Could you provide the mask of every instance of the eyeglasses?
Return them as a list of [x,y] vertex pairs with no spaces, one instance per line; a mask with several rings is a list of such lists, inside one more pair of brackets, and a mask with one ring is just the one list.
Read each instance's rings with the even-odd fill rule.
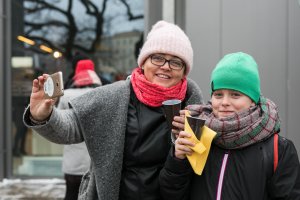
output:
[[166,62],[168,63],[169,67],[173,70],[178,70],[178,71],[182,69],[185,65],[185,63],[179,60],[175,60],[175,59],[168,60],[162,56],[160,55],[155,54],[150,56],[151,60],[151,63],[157,66],[164,66]]

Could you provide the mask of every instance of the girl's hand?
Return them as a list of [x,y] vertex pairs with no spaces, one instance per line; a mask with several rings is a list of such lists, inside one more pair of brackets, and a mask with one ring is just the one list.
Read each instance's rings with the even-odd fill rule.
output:
[[172,123],[173,127],[172,132],[176,137],[177,138],[179,134],[179,132],[184,130],[185,116],[185,110],[180,110],[180,116],[176,116],[173,118],[173,122]]
[[193,151],[190,147],[192,147],[196,145],[187,138],[190,138],[191,136],[191,134],[184,131],[180,131],[178,137],[175,142],[175,157],[179,159],[185,159],[186,157],[186,155],[192,155]]

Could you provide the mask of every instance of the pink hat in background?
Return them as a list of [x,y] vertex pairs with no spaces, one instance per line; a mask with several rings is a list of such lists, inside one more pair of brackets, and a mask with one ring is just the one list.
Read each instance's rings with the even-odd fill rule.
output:
[[140,68],[147,58],[152,54],[157,53],[161,53],[170,54],[176,56],[180,58],[185,62],[186,66],[186,74],[189,73],[193,66],[193,51],[190,40],[180,27],[174,24],[164,21],[160,21],[153,25],[153,26],[147,37],[147,38],[140,52],[138,59],[138,64]]
[[96,73],[94,68],[94,64],[93,61],[89,60],[81,60],[76,64],[75,74],[73,78],[73,85],[77,87],[82,87],[92,85],[97,85],[101,86],[102,84],[100,79]]

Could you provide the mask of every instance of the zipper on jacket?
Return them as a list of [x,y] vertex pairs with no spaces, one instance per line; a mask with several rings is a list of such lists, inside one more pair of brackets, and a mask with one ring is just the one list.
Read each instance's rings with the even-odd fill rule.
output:
[[223,159],[221,169],[219,176],[219,178],[217,192],[216,200],[221,200],[221,195],[223,183],[225,171],[227,164],[229,153],[229,151],[228,151],[224,154]]

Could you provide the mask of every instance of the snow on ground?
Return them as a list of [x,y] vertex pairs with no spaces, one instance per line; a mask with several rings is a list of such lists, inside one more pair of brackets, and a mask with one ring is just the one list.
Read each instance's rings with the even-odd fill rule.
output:
[[55,179],[30,179],[26,180],[16,179],[4,179],[0,184],[0,200],[21,200],[19,199],[26,200],[61,200],[64,198],[65,190],[65,181],[62,179],[53,178]]

